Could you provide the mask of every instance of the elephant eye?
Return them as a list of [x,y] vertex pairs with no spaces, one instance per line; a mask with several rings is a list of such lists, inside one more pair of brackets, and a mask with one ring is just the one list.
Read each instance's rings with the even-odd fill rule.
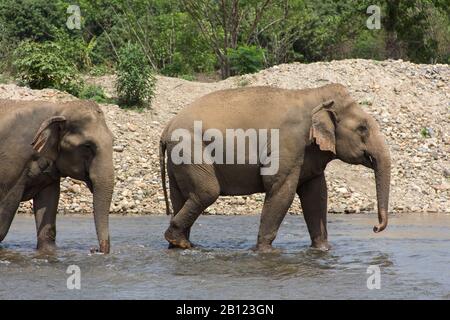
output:
[[365,135],[369,134],[368,133],[368,129],[366,125],[359,125],[357,128],[357,130],[360,134]]
[[93,151],[95,148],[93,143],[91,142],[86,142],[82,144],[82,147],[91,150],[89,151]]

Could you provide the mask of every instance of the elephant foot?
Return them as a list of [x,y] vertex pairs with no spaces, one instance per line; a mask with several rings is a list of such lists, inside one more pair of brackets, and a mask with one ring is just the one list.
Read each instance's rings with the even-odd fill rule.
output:
[[191,242],[185,237],[184,233],[176,230],[171,226],[172,227],[169,227],[165,233],[165,238],[169,243],[169,249],[175,248],[186,249],[191,249],[193,246]]
[[311,245],[311,247],[317,250],[322,251],[328,251],[332,248],[331,247],[325,239],[325,241],[321,240],[323,241],[313,241]]
[[[169,242],[168,249],[176,249],[180,247],[176,246],[173,244]],[[191,247],[189,248],[195,248],[197,247],[196,244],[193,243],[189,241]]]
[[39,253],[46,254],[53,254],[56,252],[57,248],[57,247],[54,241],[50,241],[46,240],[42,241],[43,240],[38,240],[37,249]]
[[110,244],[109,240],[103,240],[99,242],[101,243],[100,244],[99,248],[91,248],[90,251],[92,254],[97,253],[109,254],[110,252]]
[[253,248],[253,251],[255,251],[259,253],[280,253],[281,251],[282,250],[273,247],[272,245],[268,244],[257,244],[256,247]]

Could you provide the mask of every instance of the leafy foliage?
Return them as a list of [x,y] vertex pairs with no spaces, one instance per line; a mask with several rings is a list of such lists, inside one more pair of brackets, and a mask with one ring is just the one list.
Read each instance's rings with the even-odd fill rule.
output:
[[264,67],[264,50],[258,47],[254,46],[240,46],[236,49],[229,48],[227,53],[230,61],[231,69],[234,73],[240,75],[250,73],[254,73],[260,70]]
[[20,82],[30,86],[32,89],[54,88],[68,92],[74,95],[78,95],[82,87],[82,81],[75,66],[66,60],[63,54],[64,50],[58,43],[50,42],[39,43],[28,41],[23,41],[17,48],[14,53],[14,64],[16,77]]
[[98,103],[105,103],[109,102],[109,100],[106,96],[102,87],[95,85],[90,85],[88,84],[83,87],[78,96],[80,99],[91,100],[95,101]]
[[151,67],[145,63],[145,56],[139,46],[130,43],[119,50],[119,62],[117,68],[117,81],[116,86],[120,103],[125,106],[139,106],[141,107],[149,104],[154,94],[155,82],[156,82]]
[[65,22],[65,10],[67,6],[63,1],[31,0],[2,0],[0,3],[0,23],[2,32],[10,39],[15,39],[20,41],[28,39],[32,39],[38,41],[45,41],[52,40],[54,31],[63,27]]
[[[78,82],[66,79],[76,77],[73,73],[79,72],[101,75],[123,63],[122,49],[131,43],[141,50],[143,62],[157,72],[170,76],[181,76],[190,78],[199,73],[220,72],[221,78],[251,72],[280,63],[326,61],[334,59],[357,58],[379,59],[400,58],[418,63],[450,63],[450,7],[447,0],[392,0],[375,3],[370,0],[244,0],[211,1],[204,0],[76,0],[81,9],[82,23],[81,30],[70,30],[66,27],[67,7],[73,3],[68,0],[0,0],[0,72],[20,71],[24,82],[34,86],[57,86],[75,92],[72,84]],[[373,3],[381,7],[381,30],[370,30],[366,27],[367,9]],[[34,58],[41,70],[35,70],[31,64],[25,67],[25,56],[18,53],[26,51]],[[42,54],[38,57],[38,52],[50,52],[49,57]],[[45,73],[59,75],[46,79]]]

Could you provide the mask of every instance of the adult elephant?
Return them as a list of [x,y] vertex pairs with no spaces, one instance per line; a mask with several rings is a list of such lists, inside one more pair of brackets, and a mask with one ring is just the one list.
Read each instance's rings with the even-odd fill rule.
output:
[[[356,101],[352,99],[344,85],[330,84],[319,88],[300,90],[288,90],[269,87],[258,87],[234,89],[215,92],[205,96],[194,102],[172,119],[162,134],[160,145],[160,157],[163,185],[168,213],[170,212],[165,181],[165,150],[169,154],[167,166],[170,185],[170,195],[174,213],[165,237],[172,247],[191,248],[189,237],[191,227],[198,216],[221,195],[246,195],[265,192],[266,196],[261,217],[257,246],[261,250],[271,250],[271,245],[277,234],[280,225],[296,194],[299,195],[313,247],[327,250],[329,246],[327,236],[327,189],[324,172],[327,164],[335,158],[351,164],[361,164],[375,171],[379,223],[374,228],[374,232],[380,232],[386,228],[388,222],[387,218],[390,180],[390,157],[388,148],[374,118],[362,110]],[[255,129],[279,129],[278,149],[274,150],[273,141],[264,145],[268,155],[275,155],[279,162],[279,169],[273,174],[262,174],[261,168],[267,167],[267,161],[261,158],[261,149],[257,154],[257,164],[250,164],[249,154],[245,155],[245,164],[227,164],[223,161],[179,161],[179,156],[195,158],[195,151],[180,150],[179,145],[188,136],[203,136],[202,150],[212,142],[211,133],[221,133],[227,146],[229,142],[226,130],[239,128],[244,130]],[[225,152],[234,152],[230,159],[236,156],[237,145]],[[195,121],[201,121],[201,129],[196,128]],[[217,155],[211,153],[216,160]],[[222,160],[228,157],[224,154]]]
[[37,232],[37,248],[46,251],[55,249],[56,225],[56,216],[60,193],[60,178],[68,176],[85,182],[93,195],[94,216],[99,244],[99,251],[108,254],[110,247],[108,219],[114,184],[114,171],[112,153],[113,136],[106,124],[103,112],[95,102],[79,101],[60,103],[0,100],[0,242],[4,239],[8,232],[14,216],[21,201],[33,199],[33,203]]

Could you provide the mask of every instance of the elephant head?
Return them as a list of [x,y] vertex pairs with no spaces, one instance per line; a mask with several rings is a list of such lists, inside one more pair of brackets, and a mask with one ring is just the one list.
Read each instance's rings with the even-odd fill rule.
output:
[[110,248],[109,237],[109,220],[108,220],[114,185],[113,144],[113,136],[106,124],[103,113],[96,103],[90,102],[80,102],[65,103],[63,107],[57,109],[57,113],[44,121],[38,131],[32,144],[33,148],[41,156],[53,161],[61,176],[67,176],[85,182],[93,195],[94,218],[101,252],[108,253]]
[[390,173],[391,165],[389,149],[375,119],[361,108],[349,95],[345,87],[336,84],[324,87],[323,102],[312,111],[312,123],[310,137],[315,140],[321,150],[332,152],[336,158],[350,164],[361,164],[374,170],[376,183],[377,201],[379,224],[374,227],[374,232],[380,232],[386,228],[388,221],[387,213],[388,209],[390,182]]

